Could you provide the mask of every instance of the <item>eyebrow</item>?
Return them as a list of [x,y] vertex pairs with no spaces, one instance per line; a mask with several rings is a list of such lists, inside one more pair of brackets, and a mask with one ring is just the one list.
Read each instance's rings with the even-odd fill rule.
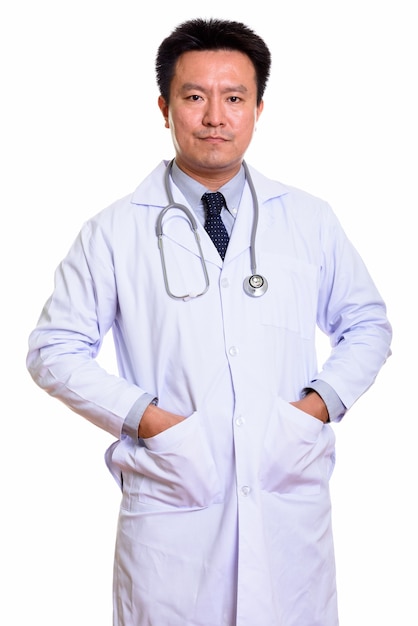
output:
[[[180,89],[182,92],[195,90],[205,93],[208,91],[202,86],[197,83],[187,82],[182,85]],[[248,93],[248,88],[241,84],[236,85],[228,86],[222,89],[222,93],[238,92],[241,93]]]

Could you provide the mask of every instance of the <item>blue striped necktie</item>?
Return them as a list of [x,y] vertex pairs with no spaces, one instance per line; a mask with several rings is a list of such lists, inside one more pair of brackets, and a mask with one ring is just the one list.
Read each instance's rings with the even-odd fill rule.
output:
[[217,249],[223,261],[224,259],[229,240],[229,236],[220,215],[222,207],[226,205],[224,197],[220,192],[215,192],[213,193],[206,193],[202,195],[202,200],[205,210],[205,223],[204,228],[208,233]]

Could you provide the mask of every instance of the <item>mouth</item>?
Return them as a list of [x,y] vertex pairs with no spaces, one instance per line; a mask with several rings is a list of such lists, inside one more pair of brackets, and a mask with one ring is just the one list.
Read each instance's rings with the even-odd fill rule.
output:
[[226,142],[230,140],[230,138],[228,137],[217,135],[204,135],[202,136],[198,136],[198,139],[208,143],[212,143],[217,144]]

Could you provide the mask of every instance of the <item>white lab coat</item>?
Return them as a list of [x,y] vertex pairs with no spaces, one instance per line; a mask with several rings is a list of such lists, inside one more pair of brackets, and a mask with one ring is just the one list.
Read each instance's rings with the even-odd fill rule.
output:
[[[382,301],[365,268],[326,202],[268,179],[251,169],[260,207],[256,250],[258,271],[267,277],[269,289],[260,299],[246,296],[242,281],[250,272],[249,246],[253,215],[250,192],[246,186],[224,263],[200,223],[199,230],[210,279],[210,290],[202,297],[185,301],[172,299],[166,293],[155,231],[156,218],[167,202],[162,180],[165,163],[161,163],[132,195],[115,203],[86,223],[68,255],[56,272],[56,287],[31,338],[27,365],[36,382],[76,411],[117,438],[107,457],[114,476],[124,478],[115,560],[114,597],[115,626],[336,626],[338,622],[328,480],[334,465],[334,429],[289,404],[314,377],[330,384],[348,409],[371,384],[388,355],[391,332]],[[164,239],[170,287],[174,293],[199,292],[205,284],[192,232],[182,213],[175,209],[164,218]],[[144,441],[120,435],[124,419],[143,392],[157,395],[160,406],[188,419],[157,436]],[[106,332],[113,328],[121,377],[108,375],[94,360]],[[315,350],[316,323],[330,336],[332,351],[323,368],[317,366]],[[181,193],[174,188],[175,200],[187,204]]]

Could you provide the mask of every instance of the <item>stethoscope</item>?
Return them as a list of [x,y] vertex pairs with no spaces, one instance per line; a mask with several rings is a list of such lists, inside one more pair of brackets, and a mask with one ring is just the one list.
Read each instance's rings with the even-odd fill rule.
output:
[[[191,211],[185,206],[175,202],[171,191],[170,180],[170,174],[173,163],[173,159],[165,169],[164,184],[169,203],[160,213],[157,219],[156,226],[156,234],[158,239],[165,286],[167,293],[171,298],[185,300],[199,297],[205,294],[209,288],[209,278],[206,264],[201,246],[197,223],[195,218]],[[169,285],[163,242],[163,228],[162,224],[164,216],[172,209],[180,210],[187,216],[191,230],[193,231],[202,267],[204,277],[205,285],[204,289],[199,293],[190,292],[189,294],[177,295],[172,292]],[[257,273],[255,249],[255,242],[258,223],[259,207],[256,192],[246,162],[242,161],[252,198],[254,214],[250,242],[250,262],[252,274],[244,279],[243,286],[245,293],[252,297],[258,297],[263,295],[267,292],[268,284],[267,279],[262,275]]]

